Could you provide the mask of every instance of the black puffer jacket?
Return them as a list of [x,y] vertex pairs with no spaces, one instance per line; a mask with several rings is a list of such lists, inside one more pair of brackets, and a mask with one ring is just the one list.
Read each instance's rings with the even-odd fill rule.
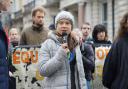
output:
[[94,61],[94,52],[92,46],[92,45],[86,43],[82,43],[81,46],[81,50],[83,62],[85,74],[85,77],[89,82],[92,78],[92,71],[94,71],[95,64]]

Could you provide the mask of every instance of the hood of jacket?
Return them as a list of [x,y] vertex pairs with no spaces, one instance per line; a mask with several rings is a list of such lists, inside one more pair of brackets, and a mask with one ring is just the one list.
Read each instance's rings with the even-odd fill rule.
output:
[[49,39],[51,39],[55,41],[55,43],[60,44],[62,44],[63,40],[63,38],[58,36],[57,36],[55,31],[51,31],[50,33],[49,31],[48,38]]

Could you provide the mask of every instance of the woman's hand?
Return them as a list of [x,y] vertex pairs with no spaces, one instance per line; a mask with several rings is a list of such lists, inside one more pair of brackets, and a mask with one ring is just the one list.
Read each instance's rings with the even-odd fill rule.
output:
[[67,43],[65,43],[61,44],[62,47],[67,54],[69,52],[68,45]]

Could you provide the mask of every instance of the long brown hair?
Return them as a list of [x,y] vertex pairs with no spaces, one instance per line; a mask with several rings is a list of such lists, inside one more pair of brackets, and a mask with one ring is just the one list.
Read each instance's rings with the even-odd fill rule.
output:
[[72,32],[71,32],[68,37],[68,47],[71,52],[78,44],[79,43],[76,37],[77,36],[73,36]]
[[123,36],[124,36],[124,34],[128,32],[128,11],[123,17],[120,22],[120,26],[118,32],[117,39]]

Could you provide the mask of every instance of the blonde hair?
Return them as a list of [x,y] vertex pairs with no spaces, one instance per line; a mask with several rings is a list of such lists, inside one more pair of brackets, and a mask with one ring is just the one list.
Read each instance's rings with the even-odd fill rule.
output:
[[15,28],[11,28],[9,32],[9,34],[10,36],[13,30],[14,30],[18,32],[19,35],[20,33],[19,29]]

